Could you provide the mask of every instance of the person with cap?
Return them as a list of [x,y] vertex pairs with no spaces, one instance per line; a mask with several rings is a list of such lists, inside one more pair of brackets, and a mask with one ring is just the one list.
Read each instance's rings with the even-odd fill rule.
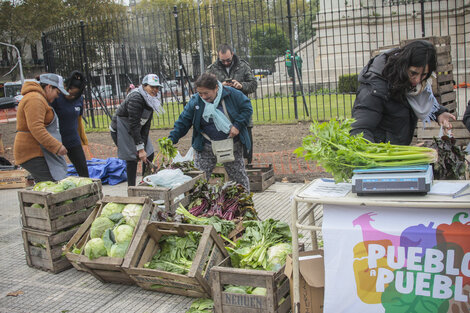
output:
[[162,100],[160,90],[162,86],[158,76],[154,74],[149,74],[144,77],[140,86],[131,90],[124,101],[121,103],[113,116],[110,127],[111,136],[118,149],[118,157],[126,161],[128,186],[136,186],[137,165],[139,160],[143,162],[142,172],[145,172],[145,163],[153,161],[154,153],[154,149],[150,140],[149,135],[153,115],[153,111],[159,114],[163,113]]
[[14,142],[14,153],[15,163],[19,165],[30,172],[36,182],[45,181],[55,181],[65,178],[67,171],[67,165],[64,157],[67,153],[66,147],[62,144],[59,129],[57,116],[50,104],[61,94],[70,95],[64,88],[63,79],[60,75],[49,73],[45,73],[36,78],[37,81],[26,81],[22,87],[21,93],[23,97],[19,103],[17,111],[17,132]]
[[290,50],[286,50],[285,59],[285,67],[286,65],[288,75],[291,80],[293,79],[294,73],[293,60],[293,56]]
[[89,177],[89,174],[86,159],[82,144],[87,145],[88,143],[82,120],[83,110],[83,99],[82,95],[85,87],[85,77],[80,71],[73,71],[65,81],[66,89],[70,95],[60,94],[58,98],[53,101],[51,105],[54,109],[59,119],[59,127],[63,145],[66,147],[68,157],[74,166],[79,177]]

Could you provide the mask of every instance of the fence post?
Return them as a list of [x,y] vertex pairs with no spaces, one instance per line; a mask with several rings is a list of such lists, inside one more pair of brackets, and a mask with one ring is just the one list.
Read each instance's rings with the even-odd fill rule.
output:
[[41,39],[43,50],[43,55],[45,71],[47,72],[51,72],[49,70],[49,66],[48,53],[48,49],[47,45],[46,36],[44,32],[43,31],[41,35]]
[[[292,31],[292,24],[291,5],[290,0],[287,0],[288,25],[289,37],[291,53],[294,54],[294,43]],[[295,72],[294,70],[293,81],[292,79],[293,87],[294,107],[294,109],[295,119],[298,120],[298,111],[297,102],[296,87],[295,76]],[[294,58],[293,63],[292,65],[296,67],[296,63]],[[288,93],[288,89],[287,87],[287,91]]]
[[80,24],[81,35],[83,54],[83,59],[85,72],[86,82],[87,87],[85,90],[85,101],[87,105],[88,109],[90,113],[92,123],[92,127],[95,128],[96,127],[95,122],[93,103],[91,95],[91,86],[90,84],[91,80],[91,76],[89,73],[89,68],[86,49],[85,31],[84,29],[85,27],[83,19],[82,21],[81,19]]
[[200,74],[204,73],[205,68],[204,61],[204,57],[203,40],[201,16],[200,7],[200,0],[197,0],[198,10],[199,30],[199,54],[200,70]]
[[[181,50],[180,38],[179,33],[178,14],[177,10],[177,6],[175,4],[173,13],[174,13],[176,32],[177,45],[179,64],[179,72],[181,83],[182,101],[184,106],[186,105],[186,101],[184,84],[184,80],[187,76],[186,70],[185,70],[182,57]],[[188,84],[189,86],[189,82],[188,80]]]
[[425,37],[425,17],[424,4],[424,0],[420,0],[421,12],[421,21],[422,33],[422,37]]

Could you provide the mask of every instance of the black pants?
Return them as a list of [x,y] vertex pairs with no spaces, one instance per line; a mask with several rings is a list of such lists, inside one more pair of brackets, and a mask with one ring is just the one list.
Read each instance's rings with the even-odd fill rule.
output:
[[44,157],[37,157],[32,159],[31,159],[21,164],[21,168],[22,167],[28,171],[33,177],[35,181],[35,183],[43,181],[54,181],[46,161]]
[[253,153],[253,140],[252,131],[252,127],[247,127],[248,132],[251,144],[250,149],[250,151],[247,151],[247,149],[244,144],[243,147],[243,157],[247,159],[248,164],[250,164],[252,163]]
[[[127,179],[128,185],[129,186],[135,186],[136,184],[137,168],[138,162],[139,160],[132,161],[126,160]],[[150,162],[154,159],[154,154],[153,153],[147,157]],[[142,173],[146,172],[145,171],[146,164],[144,161],[142,164]]]
[[74,166],[77,172],[80,177],[89,177],[89,174],[87,166],[86,159],[83,149],[81,145],[73,147],[67,149],[67,155]]

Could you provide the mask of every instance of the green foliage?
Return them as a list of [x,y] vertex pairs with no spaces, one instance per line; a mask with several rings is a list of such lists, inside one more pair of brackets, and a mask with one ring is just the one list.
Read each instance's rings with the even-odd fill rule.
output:
[[186,313],[209,313],[213,312],[214,302],[212,299],[208,299],[202,298],[194,301],[191,305],[189,309]]
[[94,220],[91,226],[90,233],[90,237],[93,238],[101,238],[103,234],[108,228],[112,228],[115,225],[113,221],[106,217],[100,216]]
[[107,256],[107,251],[105,247],[103,239],[99,238],[94,238],[89,240],[85,246],[84,251],[85,256],[87,256],[90,260],[101,257],[102,256]]
[[251,64],[252,68],[259,68],[272,69],[274,66],[274,61],[278,56],[283,55],[285,51],[289,46],[289,42],[288,37],[284,31],[278,26],[272,23],[266,23],[253,26],[252,27],[250,32],[252,41],[252,54],[264,57],[261,59],[253,59]]
[[346,75],[342,75],[339,77],[338,86],[338,92],[343,93],[355,93],[357,90],[359,84],[358,81],[358,74],[344,74]]

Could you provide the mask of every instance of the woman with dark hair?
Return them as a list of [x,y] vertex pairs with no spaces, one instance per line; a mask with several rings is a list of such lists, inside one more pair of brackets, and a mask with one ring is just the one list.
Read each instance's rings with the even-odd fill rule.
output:
[[439,105],[432,92],[431,77],[437,66],[436,49],[429,41],[419,40],[410,43],[402,48],[398,48],[387,51],[371,59],[361,72],[358,79],[360,84],[358,88],[357,95],[352,112],[352,117],[356,120],[353,124],[351,134],[363,133],[364,137],[373,142],[388,142],[401,145],[410,145],[419,118],[425,123],[434,120],[448,130],[452,127],[450,120],[455,120],[455,116],[449,113],[445,107]]
[[193,96],[175,123],[174,128],[170,133],[169,137],[175,145],[193,126],[192,141],[192,146],[195,150],[195,166],[206,173],[208,179],[217,163],[217,158],[212,147],[222,140],[233,139],[233,160],[223,163],[230,179],[244,186],[249,192],[249,181],[245,169],[243,154],[243,145],[249,150],[251,145],[247,128],[253,111],[250,100],[240,91],[234,88],[222,85],[213,74],[204,73],[196,80],[195,85],[198,93]]
[[153,161],[154,151],[149,135],[153,112],[159,114],[163,112],[160,89],[162,87],[158,76],[154,74],[148,74],[143,78],[142,85],[136,88],[130,90],[123,103],[120,104],[114,115],[110,126],[111,136],[118,149],[118,157],[126,161],[128,186],[136,186],[136,180],[138,160],[142,161],[142,172],[145,172],[145,163]]
[[14,153],[15,163],[19,165],[31,173],[36,182],[59,180],[65,178],[67,171],[67,166],[63,156],[68,153],[66,147],[62,144],[60,134],[58,130],[58,120],[53,108],[48,104],[55,100],[62,93],[68,96],[68,92],[64,89],[62,76],[48,73],[43,74],[36,78],[37,82],[33,81],[26,81],[22,87],[21,93],[23,96],[18,106],[17,113],[17,132],[14,143]]
[[63,144],[67,149],[67,155],[77,171],[79,177],[89,177],[86,159],[82,145],[87,145],[88,141],[84,129],[82,120],[83,110],[83,99],[82,94],[85,87],[85,77],[80,71],[73,71],[65,81],[66,89],[69,94],[65,95],[61,94],[51,105],[55,110],[59,119],[59,126]]

